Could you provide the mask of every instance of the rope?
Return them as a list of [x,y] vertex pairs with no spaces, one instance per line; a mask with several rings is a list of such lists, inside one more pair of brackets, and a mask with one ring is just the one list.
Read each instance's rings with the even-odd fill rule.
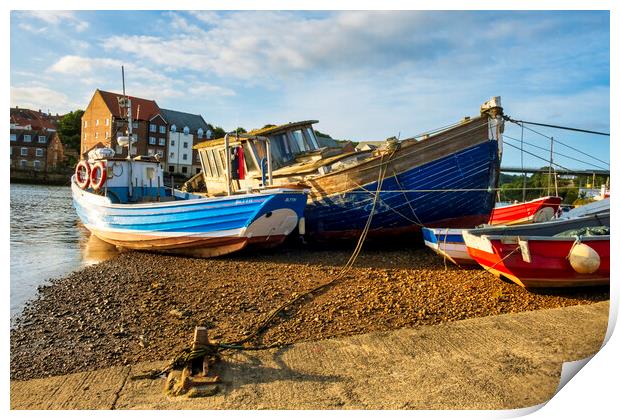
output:
[[336,276],[329,281],[300,294],[293,294],[293,298],[274,309],[253,331],[242,339],[231,343],[215,343],[200,349],[185,348],[173,358],[171,362],[162,369],[149,371],[144,373],[132,376],[131,379],[155,379],[168,373],[174,369],[181,368],[193,361],[207,356],[218,357],[220,350],[242,350],[246,351],[261,350],[280,347],[280,343],[262,346],[243,346],[250,340],[254,338],[268,327],[278,314],[286,308],[295,304],[305,297],[326,288],[342,278],[352,267],[361,251],[371,225],[385,176],[387,172],[387,167],[395,153],[399,149],[395,148],[384,164],[384,155],[381,156],[381,163],[377,183],[377,192],[373,199],[373,204],[365,225],[361,233],[354,251],[347,262]]
[[511,122],[518,124],[518,123],[535,125],[566,130],[586,133],[607,136],[611,135],[608,133],[576,128],[540,123],[530,122],[529,121],[515,120],[512,119],[508,116],[504,116],[505,119]]

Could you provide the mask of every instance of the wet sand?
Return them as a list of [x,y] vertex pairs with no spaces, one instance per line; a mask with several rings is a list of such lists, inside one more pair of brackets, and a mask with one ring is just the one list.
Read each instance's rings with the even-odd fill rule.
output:
[[[11,379],[23,380],[167,359],[189,344],[195,325],[207,325],[213,339],[227,341],[241,338],[275,307],[288,300],[293,293],[300,293],[332,278],[349,257],[350,249],[327,249],[289,245],[284,248],[259,253],[247,252],[218,259],[202,260],[131,252],[52,281],[52,285],[40,288],[38,298],[26,306],[11,332]],[[254,343],[285,344],[426,325],[432,325],[477,317],[593,303],[609,299],[609,287],[563,290],[540,290],[532,292],[498,279],[480,269],[465,270],[449,265],[445,269],[443,260],[425,248],[382,250],[370,248],[362,252],[352,271],[340,281],[323,291],[288,309]]]

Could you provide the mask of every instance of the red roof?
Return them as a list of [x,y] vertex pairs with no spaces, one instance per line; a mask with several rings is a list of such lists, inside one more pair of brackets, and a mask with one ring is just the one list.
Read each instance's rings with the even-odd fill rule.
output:
[[33,130],[42,130],[47,129],[56,130],[56,123],[54,118],[47,114],[37,111],[16,107],[10,109],[10,123],[22,126],[30,125]]
[[[132,119],[147,121],[161,112],[155,101],[131,96],[127,95],[131,101]],[[124,95],[120,94],[98,90],[104,101],[114,117],[119,118],[126,118],[126,111],[119,106],[118,99]]]

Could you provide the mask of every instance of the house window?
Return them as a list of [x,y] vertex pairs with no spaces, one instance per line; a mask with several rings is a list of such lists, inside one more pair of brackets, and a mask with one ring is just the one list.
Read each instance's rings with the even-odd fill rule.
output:
[[164,125],[160,125],[159,127],[159,131],[161,134],[165,134],[166,130],[165,126]]
[[174,154],[175,156],[174,152],[170,152],[170,158],[174,158]]
[[109,138],[108,137],[108,133],[106,130],[105,135],[105,139]]
[[149,129],[150,132],[156,132],[156,125],[154,124],[150,124]]
[[189,127],[185,126],[183,130],[183,133],[187,135],[188,133],[189,135]]
[[14,147],[10,147],[10,154],[12,157],[13,148]]
[[188,147],[188,143],[186,142],[183,143],[183,148],[187,149]]
[[84,128],[87,128],[87,122],[85,119],[84,124]]
[[189,156],[187,154],[183,154],[183,160],[187,160],[187,156]]
[[137,130],[138,126],[138,122],[133,122],[132,124],[133,128],[136,128]]
[[95,132],[95,138],[98,138],[98,132]]
[[172,132],[176,132],[176,125],[173,124],[170,128],[171,133]]
[[97,118],[96,121],[95,126],[99,126],[99,121]]
[[203,129],[201,128],[199,128],[197,132],[198,138],[202,139],[203,137]]
[[25,168],[27,165],[27,161],[25,160],[20,160],[20,165],[18,165],[22,168]]
[[182,173],[187,173],[187,167],[183,166],[185,167],[180,168],[182,169]]
[[148,154],[149,156],[153,156],[155,153],[154,149],[150,148],[148,150]]
[[35,152],[36,157],[42,157],[43,155],[43,149],[39,148],[37,148]]
[[171,140],[171,146],[175,146],[175,141],[173,140]]
[[35,170],[37,170],[41,169],[41,162],[39,160],[35,160],[34,162],[33,160],[33,165]]
[[10,134],[10,141],[16,141],[17,139],[17,135],[15,134]]
[[46,143],[46,137],[44,136],[38,136],[38,142],[41,143]]
[[165,146],[166,144],[166,139],[164,138],[160,138],[159,141],[159,145],[161,146]]
[[21,151],[21,156],[27,156],[28,154],[28,148],[22,147],[20,153]]
[[105,125],[108,126],[109,124],[109,120],[107,117],[105,120]]
[[167,171],[171,172],[174,172],[174,166],[169,166],[169,170]]
[[149,137],[149,144],[151,145],[155,145],[156,143],[156,138],[154,137]]
[[24,135],[23,137],[23,141],[26,142],[31,142],[31,135]]

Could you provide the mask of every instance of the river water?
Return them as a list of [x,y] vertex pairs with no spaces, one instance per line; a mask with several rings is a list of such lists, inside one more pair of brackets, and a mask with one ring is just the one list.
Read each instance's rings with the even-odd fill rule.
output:
[[69,186],[52,186],[17,184],[11,183],[10,188],[10,309],[12,318],[20,312],[26,302],[36,296],[38,286],[46,283],[48,279],[63,276],[82,267],[102,261],[116,254],[115,249],[90,236],[87,230],[81,225],[72,205],[71,192]]

